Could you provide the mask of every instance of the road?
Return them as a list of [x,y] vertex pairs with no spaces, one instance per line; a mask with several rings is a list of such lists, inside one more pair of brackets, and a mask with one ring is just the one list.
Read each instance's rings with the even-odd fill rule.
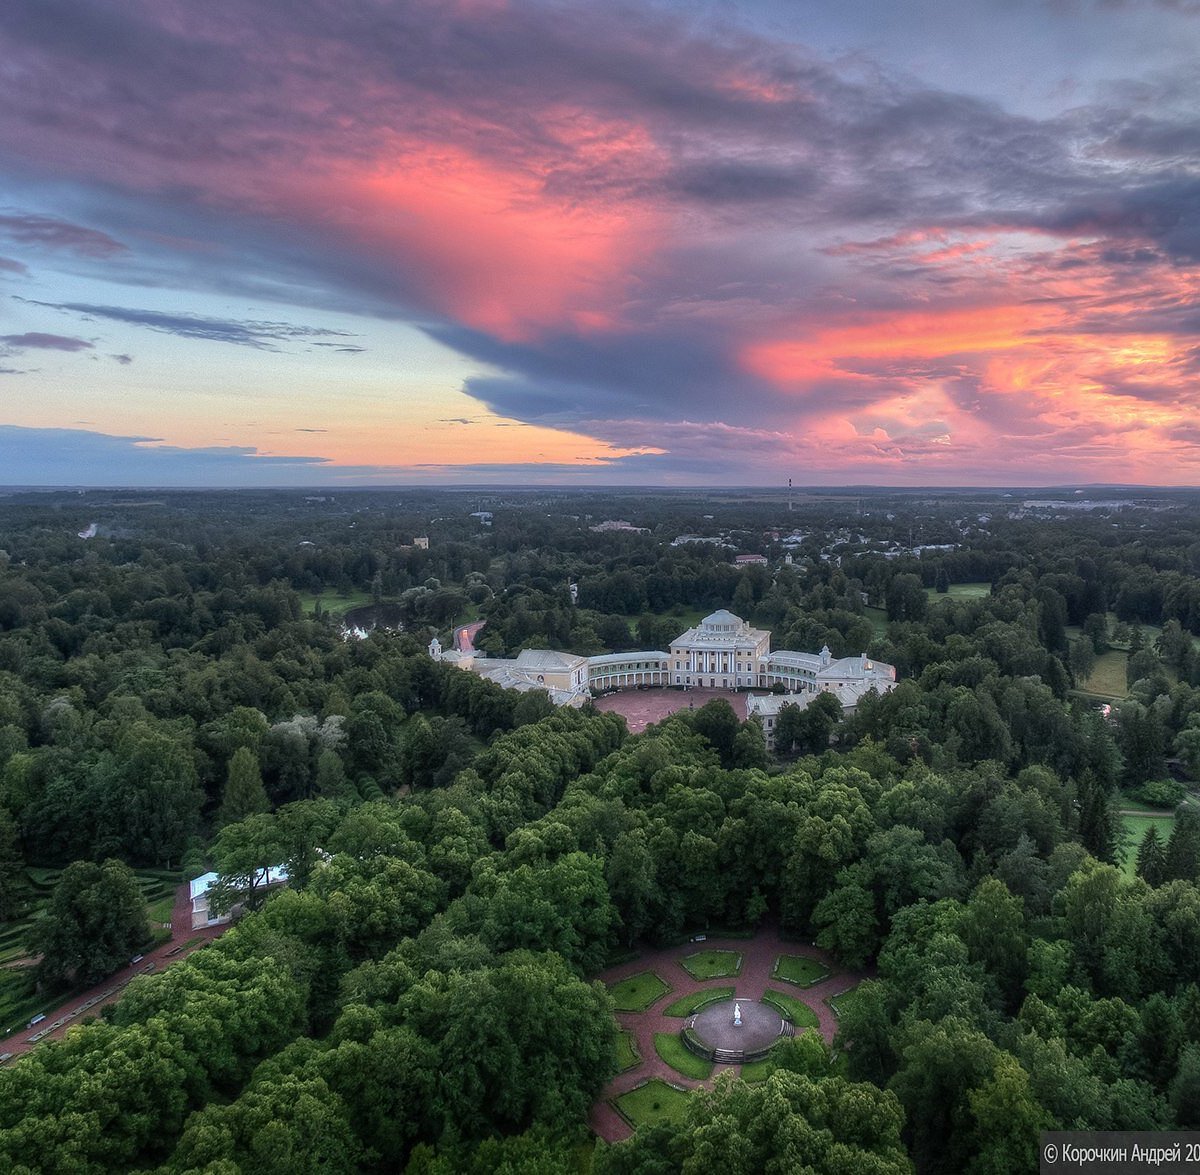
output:
[[474,652],[473,637],[486,625],[486,620],[479,620],[455,629],[453,635],[453,646],[456,651],[468,653]]

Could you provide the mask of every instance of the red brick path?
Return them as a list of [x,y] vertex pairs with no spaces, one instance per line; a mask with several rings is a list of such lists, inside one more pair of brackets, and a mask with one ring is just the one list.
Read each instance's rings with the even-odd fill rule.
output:
[[[734,986],[736,999],[759,1001],[769,985],[806,1003],[818,1018],[820,1032],[826,1041],[831,1043],[837,1027],[836,1015],[825,1001],[855,986],[865,974],[840,970],[828,954],[814,946],[781,939],[775,930],[762,930],[752,939],[726,939],[710,937],[705,941],[645,953],[635,960],[606,970],[598,978],[609,984],[650,969],[673,988],[644,1013],[616,1013],[620,1026],[633,1032],[642,1063],[612,1079],[592,1109],[588,1122],[595,1133],[609,1142],[629,1137],[631,1130],[609,1101],[651,1078],[657,1077],[686,1088],[708,1087],[719,1073],[739,1066],[715,1066],[712,1077],[701,1083],[683,1076],[660,1059],[653,1044],[655,1033],[679,1033],[684,1019],[664,1016],[662,1009],[684,996],[707,989]],[[741,973],[734,979],[695,980],[679,961],[691,954],[708,949],[733,951],[742,955]],[[800,955],[817,960],[830,969],[831,974],[815,986],[800,988],[770,976],[780,954]]]
[[[12,1053],[14,1059],[48,1040],[61,1039],[69,1028],[99,1014],[101,1008],[119,999],[126,984],[138,975],[152,971],[160,971],[206,945],[226,930],[229,923],[195,930],[191,929],[192,908],[189,885],[185,883],[177,889],[172,912],[172,933],[170,939],[147,953],[139,963],[124,967],[91,989],[75,995],[59,1007],[46,1013],[46,1020],[31,1028],[25,1027],[15,1030],[6,1038],[0,1036],[0,1053]],[[45,1034],[35,1043],[28,1039],[82,1005],[115,987],[120,988],[95,1004],[84,1013],[68,1019],[58,1028]],[[175,950],[193,939],[200,939],[195,945],[185,950]]]

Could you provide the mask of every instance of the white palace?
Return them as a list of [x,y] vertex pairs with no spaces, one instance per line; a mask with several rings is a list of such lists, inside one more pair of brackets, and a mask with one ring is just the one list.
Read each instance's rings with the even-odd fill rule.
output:
[[834,659],[827,646],[818,653],[770,651],[770,631],[756,629],[729,611],[719,609],[672,641],[669,652],[632,652],[604,654],[588,657],[548,650],[524,650],[514,659],[488,658],[476,652],[443,651],[436,637],[429,647],[431,657],[474,671],[505,687],[521,690],[545,689],[557,705],[581,705],[585,699],[608,690],[648,686],[698,687],[737,690],[770,689],[780,683],[788,693],[780,700],[797,702],[820,691],[835,692],[847,711],[871,688],[883,694],[895,686],[895,667],[869,659],[864,655]]

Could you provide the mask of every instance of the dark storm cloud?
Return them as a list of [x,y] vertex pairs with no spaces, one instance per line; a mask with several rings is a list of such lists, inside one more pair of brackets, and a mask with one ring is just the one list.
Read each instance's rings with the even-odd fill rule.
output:
[[603,411],[619,417],[677,415],[682,411],[719,420],[736,400],[745,410],[766,409],[772,397],[765,385],[737,369],[699,324],[687,330],[679,328],[648,334],[621,333],[619,340],[563,335],[538,340],[534,345],[505,343],[480,332],[456,328],[430,328],[431,336],[463,354],[518,375],[472,377],[464,390],[502,415],[545,424],[567,424]]

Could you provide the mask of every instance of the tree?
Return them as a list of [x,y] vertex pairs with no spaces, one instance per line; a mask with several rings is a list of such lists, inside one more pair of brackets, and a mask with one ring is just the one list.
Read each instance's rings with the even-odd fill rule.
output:
[[702,1175],[706,1172],[805,1172],[814,1175],[843,1175],[848,1172],[870,1172],[874,1175],[910,1175],[911,1167],[900,1140],[903,1114],[893,1093],[831,1075],[817,1081],[801,1073],[778,1070],[758,1084],[719,1078],[714,1089],[697,1091],[689,1100],[684,1121],[640,1131],[627,1142],[598,1151],[594,1168],[598,1175],[680,1172],[684,1175]]
[[858,863],[840,871],[837,876],[837,886],[818,903],[812,914],[812,924],[818,928],[817,943],[824,949],[832,951],[843,964],[851,968],[861,968],[873,957],[879,946],[879,928],[874,894],[871,889],[872,873],[866,865]]
[[1200,817],[1190,809],[1182,809],[1178,815],[1166,848],[1165,860],[1166,878],[1195,881],[1200,873]]
[[949,592],[951,585],[950,577],[944,565],[939,565],[935,580],[935,589],[938,594],[946,595]]
[[968,948],[972,962],[980,962],[995,979],[1000,991],[1004,1008],[1010,1012],[1015,1010],[1021,998],[1027,963],[1026,955],[1028,938],[1025,931],[1023,903],[1020,898],[1012,896],[1002,882],[995,878],[987,878],[979,884],[969,900],[958,932]]
[[1040,1106],[1031,1093],[1029,1076],[1015,1057],[1005,1053],[999,1056],[993,1077],[967,1096],[974,1120],[978,1153],[967,1168],[968,1175],[1008,1175],[1012,1172],[1034,1169],[1037,1165],[1039,1134],[1055,1125],[1050,1115]]
[[777,716],[775,728],[775,751],[782,755],[791,755],[795,753],[797,743],[803,734],[800,721],[803,710],[793,703],[789,702],[781,706]]
[[836,725],[842,718],[842,706],[834,694],[822,690],[802,711],[796,721],[797,727],[796,748],[802,754],[822,754],[829,748],[830,738]]
[[220,831],[212,849],[212,857],[219,877],[208,893],[210,910],[214,913],[224,913],[243,900],[251,910],[258,907],[267,888],[269,871],[282,863],[284,852],[283,840],[276,818],[262,813],[250,816],[235,824],[228,825]]
[[735,743],[741,724],[728,701],[723,698],[715,698],[704,705],[691,716],[693,729],[707,739],[709,743],[719,755],[723,766],[729,766],[732,762]]
[[1200,1129],[1200,1044],[1188,1043],[1182,1048],[1177,1072],[1168,1089],[1168,1097],[1178,1125],[1186,1129]]
[[1146,831],[1139,846],[1136,863],[1136,873],[1152,887],[1156,887],[1162,884],[1166,878],[1167,865],[1166,856],[1156,827],[1151,825]]
[[927,608],[927,597],[920,577],[910,572],[894,576],[887,587],[885,598],[886,612],[888,621],[919,621],[924,619]]
[[1071,642],[1069,652],[1069,662],[1071,670],[1077,684],[1081,686],[1091,677],[1096,665],[1096,655],[1091,640],[1084,636]]
[[269,811],[270,805],[263,783],[257,755],[247,747],[239,747],[234,752],[229,762],[227,778],[219,818],[221,825],[235,823],[250,815]]
[[133,871],[120,861],[109,859],[100,864],[84,861],[73,862],[62,872],[44,912],[36,920],[31,930],[30,949],[42,957],[37,969],[38,978],[56,986],[69,982],[93,984],[122,966],[149,938],[146,904]]
[[985,1035],[952,1015],[935,1024],[923,1020],[913,1025],[899,1042],[902,1064],[889,1084],[906,1111],[905,1136],[918,1169],[931,1175],[954,1175],[967,1169],[977,1150],[970,1095],[994,1079],[1000,1052]]
[[7,808],[0,807],[0,923],[16,918],[24,908],[29,896],[29,889],[24,870],[24,862],[19,850],[16,826]]
[[190,1119],[167,1171],[177,1172],[252,1170],[266,1175],[314,1175],[332,1170],[347,1171],[357,1169],[362,1157],[344,1101],[320,1077],[304,1078],[289,1074],[258,1080],[229,1105],[211,1104]]
[[1103,613],[1091,613],[1085,618],[1082,628],[1083,633],[1092,643],[1094,652],[1098,655],[1108,650],[1108,630],[1107,619]]
[[1121,705],[1118,713],[1122,752],[1125,758],[1125,782],[1131,786],[1139,786],[1149,780],[1161,778],[1166,774],[1164,755],[1165,736],[1162,721],[1155,706],[1147,707],[1135,701],[1127,701]]

